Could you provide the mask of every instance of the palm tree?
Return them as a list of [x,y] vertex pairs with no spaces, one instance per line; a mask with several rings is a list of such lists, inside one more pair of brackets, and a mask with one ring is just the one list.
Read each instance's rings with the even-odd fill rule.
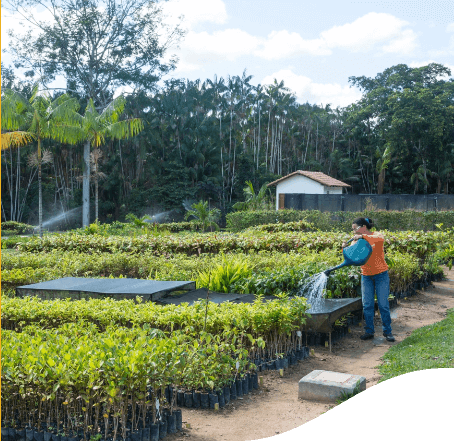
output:
[[78,119],[81,129],[81,136],[84,141],[84,149],[83,188],[83,213],[82,218],[83,227],[88,226],[90,217],[89,212],[90,206],[89,202],[90,170],[90,147],[99,148],[104,142],[106,138],[110,138],[118,140],[127,139],[136,135],[143,129],[143,123],[141,119],[137,118],[132,118],[124,120],[120,120],[126,101],[122,95],[116,98],[99,114],[95,107],[93,100],[89,99],[84,115],[78,115]]
[[266,183],[262,185],[258,193],[256,194],[251,181],[246,181],[246,187],[244,187],[243,191],[245,198],[245,202],[238,202],[233,205],[233,209],[240,211],[252,210],[256,210],[263,206],[265,202],[266,194],[268,189]]
[[22,127],[25,131],[18,132],[16,136],[12,135],[2,136],[2,149],[10,140],[11,145],[23,142],[28,139],[35,138],[38,144],[37,151],[39,202],[39,233],[42,238],[42,161],[41,144],[43,139],[52,139],[67,143],[78,143],[78,130],[74,125],[76,113],[79,107],[77,100],[64,94],[52,101],[48,94],[38,95],[38,84],[33,89],[32,97],[28,100],[20,93],[11,89],[4,89],[4,99],[2,99],[2,129],[9,130],[17,130]]
[[218,231],[219,227],[216,222],[219,218],[221,213],[219,209],[215,208],[211,209],[212,210],[208,209],[208,201],[201,200],[197,203],[192,204],[191,207],[192,209],[187,210],[185,217],[187,219],[192,216],[193,217],[202,224],[203,232],[209,227],[213,227]]

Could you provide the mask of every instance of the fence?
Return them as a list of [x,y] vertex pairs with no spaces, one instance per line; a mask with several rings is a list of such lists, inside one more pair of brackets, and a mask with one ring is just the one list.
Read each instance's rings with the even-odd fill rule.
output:
[[323,194],[284,194],[284,208],[288,209],[305,210],[318,210],[322,212],[333,212],[338,211],[359,212],[364,210],[369,207],[379,210],[391,210],[402,211],[411,209],[421,211],[441,211],[454,210],[454,195],[436,194],[425,195],[393,194],[372,195],[364,194],[355,195],[351,194],[337,195]]

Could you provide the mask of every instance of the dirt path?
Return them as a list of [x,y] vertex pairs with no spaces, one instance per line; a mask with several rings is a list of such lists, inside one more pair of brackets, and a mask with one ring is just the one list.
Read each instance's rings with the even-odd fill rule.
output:
[[445,267],[447,281],[437,282],[406,300],[401,299],[398,306],[392,310],[392,328],[396,339],[396,343],[389,343],[381,337],[381,324],[376,316],[376,339],[363,342],[359,338],[363,330],[360,326],[351,327],[351,333],[335,344],[331,353],[328,348],[316,347],[313,356],[284,371],[284,375],[281,379],[277,371],[263,371],[264,386],[241,399],[237,399],[218,412],[183,408],[184,431],[165,438],[170,441],[183,440],[189,438],[195,441],[243,441],[263,438],[287,431],[315,418],[333,407],[327,404],[302,400],[298,400],[298,381],[313,370],[319,369],[366,376],[367,388],[376,384],[380,377],[377,367],[381,362],[381,358],[391,345],[399,343],[418,328],[442,320],[446,315],[446,310],[454,307],[454,268],[451,272]]

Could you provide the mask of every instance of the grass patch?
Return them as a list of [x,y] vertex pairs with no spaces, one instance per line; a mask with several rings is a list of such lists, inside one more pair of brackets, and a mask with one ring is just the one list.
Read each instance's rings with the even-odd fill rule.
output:
[[420,370],[443,368],[454,368],[454,308],[447,311],[447,317],[441,321],[415,330],[410,336],[400,343],[390,348],[383,357],[383,364],[379,366],[379,371],[382,377],[379,382],[407,373]]

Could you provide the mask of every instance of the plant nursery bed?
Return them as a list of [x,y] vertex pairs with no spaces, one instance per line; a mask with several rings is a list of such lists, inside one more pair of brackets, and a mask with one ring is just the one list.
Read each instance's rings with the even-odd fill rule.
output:
[[[416,329],[445,319],[447,309],[454,308],[454,293],[439,288],[449,284],[444,281],[415,292],[413,296],[399,300],[399,304],[393,311],[392,328],[396,339],[396,343],[389,343],[382,337],[380,317],[375,316],[375,340],[361,341],[359,337],[363,332],[363,327],[357,324],[350,325],[350,332],[333,345],[331,354],[328,348],[321,346],[310,347],[313,351],[309,357],[284,370],[282,378],[277,370],[258,373],[264,384],[243,398],[232,401],[224,408],[219,411],[183,408],[183,432],[167,436],[166,441],[186,440],[199,441],[242,441],[260,439],[288,431],[313,419],[332,408],[334,404],[298,399],[298,382],[305,376],[315,370],[324,370],[358,375],[366,377],[366,389],[374,385],[381,379],[377,366],[381,364],[381,358],[391,346],[400,343]],[[445,274],[448,279],[454,280],[454,268],[451,272],[445,267]]]
[[138,295],[145,301],[153,301],[167,295],[172,292],[181,292],[195,289],[195,282],[189,281],[162,281],[122,278],[116,279],[101,279],[77,277],[67,277],[58,279],[29,285],[24,285],[16,288],[16,292],[18,296],[37,296],[44,300],[49,300],[69,298],[75,300],[94,298],[112,298],[117,300],[130,299],[135,299]]

